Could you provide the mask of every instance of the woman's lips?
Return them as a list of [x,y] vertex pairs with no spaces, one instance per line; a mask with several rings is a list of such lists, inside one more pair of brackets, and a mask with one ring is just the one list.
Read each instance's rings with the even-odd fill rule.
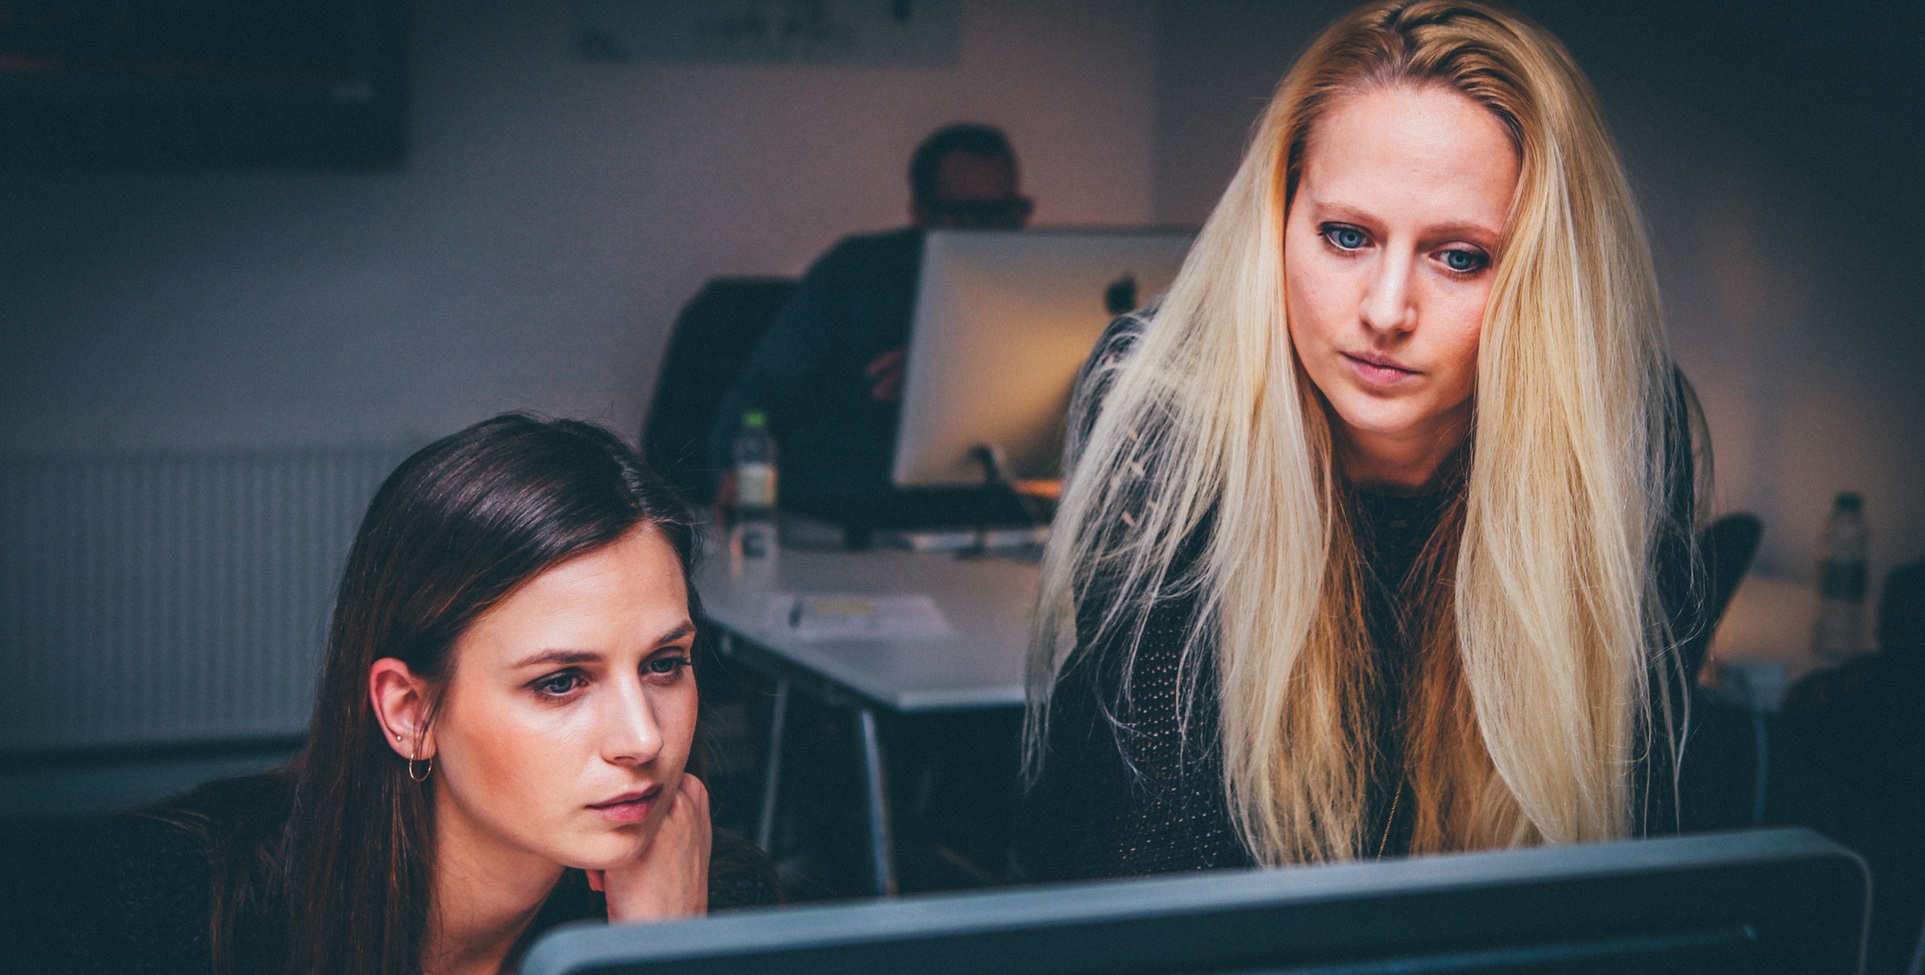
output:
[[647,816],[659,791],[659,787],[649,790],[637,792],[629,792],[587,806],[608,820],[618,823],[631,823],[638,822]]
[[1409,380],[1421,373],[1401,365],[1391,358],[1366,354],[1340,353],[1356,375],[1369,385],[1381,387],[1394,386]]

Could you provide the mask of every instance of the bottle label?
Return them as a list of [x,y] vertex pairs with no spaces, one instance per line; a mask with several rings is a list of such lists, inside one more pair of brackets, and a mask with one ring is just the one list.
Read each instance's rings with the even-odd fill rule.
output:
[[1824,600],[1864,601],[1867,591],[1867,566],[1862,560],[1824,560],[1820,566],[1820,596]]
[[776,502],[776,469],[774,465],[765,463],[745,463],[737,466],[737,503],[742,507],[773,508]]

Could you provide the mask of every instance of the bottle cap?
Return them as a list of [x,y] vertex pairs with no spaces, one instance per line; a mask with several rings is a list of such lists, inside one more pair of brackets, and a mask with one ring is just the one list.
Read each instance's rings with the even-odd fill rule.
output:
[[766,417],[764,411],[756,409],[744,411],[743,418],[743,426],[750,429],[762,428],[766,426]]
[[1838,493],[1834,500],[1834,508],[1839,511],[1852,512],[1860,511],[1864,502],[1862,496],[1856,492],[1847,491]]

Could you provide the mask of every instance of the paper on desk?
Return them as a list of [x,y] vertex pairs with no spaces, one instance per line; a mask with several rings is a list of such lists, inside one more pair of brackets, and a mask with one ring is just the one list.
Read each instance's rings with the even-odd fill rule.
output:
[[869,596],[853,594],[771,594],[765,603],[764,626],[769,632],[784,632],[801,641],[854,640],[907,640],[941,638],[954,631],[929,595]]

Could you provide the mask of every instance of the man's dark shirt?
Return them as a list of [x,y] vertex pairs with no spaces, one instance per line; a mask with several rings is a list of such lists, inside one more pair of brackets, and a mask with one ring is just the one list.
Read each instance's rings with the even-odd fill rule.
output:
[[880,402],[872,395],[873,379],[865,370],[880,355],[907,345],[922,254],[923,232],[912,229],[844,238],[814,264],[752,354],[749,363],[724,398],[709,436],[708,459],[713,470],[732,468],[731,445],[746,410],[764,410],[779,443],[780,493],[784,505],[857,500],[887,495],[901,402]]

